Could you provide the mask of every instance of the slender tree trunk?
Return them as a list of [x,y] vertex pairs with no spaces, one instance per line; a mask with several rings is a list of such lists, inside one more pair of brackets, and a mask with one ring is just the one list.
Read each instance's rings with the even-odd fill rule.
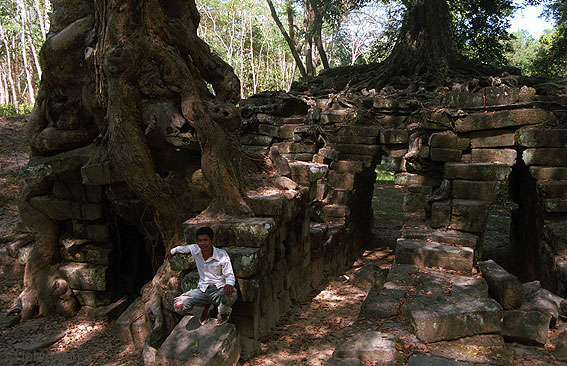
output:
[[2,39],[6,53],[6,59],[7,67],[6,74],[7,72],[7,77],[11,92],[11,103],[17,106],[19,104],[17,95],[16,88],[13,77],[13,71],[11,59],[11,55],[10,48],[3,29],[2,25],[0,23],[0,38]]
[[305,17],[304,21],[305,31],[305,47],[304,51],[305,57],[305,62],[307,75],[311,76],[315,75],[315,68],[313,60],[313,28],[315,17],[314,9],[313,9],[311,1],[305,1]]
[[249,27],[250,35],[249,39],[250,43],[250,56],[251,60],[250,61],[252,77],[253,93],[254,94],[256,94],[257,86],[257,77],[255,64],[254,45],[253,27],[252,20],[252,12],[250,12],[249,17]]
[[297,50],[295,42],[290,37],[280,21],[273,4],[271,0],[266,0],[270,8],[271,13],[272,17],[276,23],[288,45],[291,52],[295,60],[296,64],[300,71],[301,76],[305,78],[308,74],[305,68]]
[[34,8],[36,12],[40,29],[42,36],[42,40],[46,40],[47,30],[47,25],[45,24],[44,13],[41,8],[40,1],[38,0],[34,0]]

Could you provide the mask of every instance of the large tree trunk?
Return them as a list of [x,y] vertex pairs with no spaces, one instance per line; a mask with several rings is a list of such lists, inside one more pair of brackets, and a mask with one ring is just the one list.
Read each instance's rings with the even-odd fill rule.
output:
[[[236,132],[240,126],[240,117],[235,104],[240,100],[240,82],[229,65],[211,53],[208,45],[197,36],[199,16],[194,0],[95,0],[93,5],[89,0],[55,2],[50,32],[40,54],[44,72],[36,104],[26,131],[34,157],[49,156],[90,144],[98,134],[97,144],[104,149],[114,170],[119,171],[132,191],[151,207],[166,250],[182,242],[182,222],[188,218],[190,207],[179,194],[185,187],[172,187],[168,177],[180,172],[164,172],[162,161],[151,153],[156,143],[166,145],[177,138],[172,150],[190,149],[183,140],[196,137],[201,147],[201,169],[210,186],[211,204],[201,215],[212,217],[221,215],[250,216],[252,212],[241,196],[248,181],[241,171],[253,176],[260,168],[241,151]],[[31,199],[48,191],[52,176],[46,175],[29,182],[21,198],[20,209],[23,218],[40,234],[26,269],[26,287],[12,311],[21,313],[23,319],[31,317],[38,309],[45,315],[59,310],[70,314],[76,305],[65,282],[57,271],[59,260],[58,255],[59,223],[35,210],[30,203]],[[162,306],[162,295],[170,276],[168,266],[162,265],[157,271],[151,285],[145,288],[144,295],[148,318],[153,321],[152,342],[158,344],[175,323],[175,317]],[[179,132],[172,138],[170,129]]]

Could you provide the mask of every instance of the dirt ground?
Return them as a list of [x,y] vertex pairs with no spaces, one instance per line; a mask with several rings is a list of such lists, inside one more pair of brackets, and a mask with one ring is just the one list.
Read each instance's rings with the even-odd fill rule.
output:
[[[392,183],[377,184],[373,206],[377,207],[373,232],[375,236],[375,249],[368,250],[346,273],[327,279],[321,287],[313,291],[311,301],[298,305],[278,323],[271,335],[260,341],[260,351],[247,360],[241,362],[241,366],[278,365],[305,365],[314,366],[325,365],[338,343],[361,329],[376,328],[378,322],[356,322],[366,292],[352,285],[349,279],[353,272],[367,263],[372,262],[382,267],[387,267],[394,261],[392,249],[401,227],[401,190]],[[83,314],[70,319],[39,317],[8,328],[2,326],[6,319],[6,312],[22,288],[22,265],[0,266],[0,353],[3,365],[142,365],[141,351],[122,346],[115,333],[113,322],[87,320]],[[18,222],[16,199],[23,184],[22,168],[27,162],[29,149],[24,137],[25,117],[0,117],[0,183],[0,250],[14,232],[14,227]],[[487,244],[494,248],[493,252],[505,258],[507,254],[507,234],[503,229],[507,224],[506,218],[495,214],[496,220],[489,225],[492,234],[487,233]],[[519,347],[518,357],[526,360],[526,365],[549,364],[547,356],[539,351],[526,351],[526,347]],[[35,351],[27,351],[26,348],[49,340],[51,344]],[[408,354],[413,351],[410,343],[403,346]],[[0,259],[7,256],[0,253]]]

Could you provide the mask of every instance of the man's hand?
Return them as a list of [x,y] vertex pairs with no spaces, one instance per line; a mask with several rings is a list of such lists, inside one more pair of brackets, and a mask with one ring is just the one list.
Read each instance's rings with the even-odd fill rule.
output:
[[164,259],[164,261],[168,261],[171,256],[172,256],[170,251],[168,251],[170,250],[166,251]]
[[224,295],[230,298],[232,298],[234,295],[234,288],[232,285],[226,284],[223,289],[223,291]]

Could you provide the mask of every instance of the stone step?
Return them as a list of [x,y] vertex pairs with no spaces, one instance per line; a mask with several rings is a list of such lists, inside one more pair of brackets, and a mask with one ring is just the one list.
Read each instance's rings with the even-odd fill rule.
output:
[[395,253],[396,263],[403,264],[410,264],[429,267],[437,267],[470,273],[473,266],[474,250],[466,247],[457,247],[445,245],[435,242],[429,242],[421,240],[398,239]]
[[420,309],[415,309],[410,312],[410,321],[418,338],[427,343],[440,341],[457,339],[481,334],[500,333],[502,329],[502,323],[503,309],[495,300],[482,298],[474,299],[469,298],[464,301],[453,303],[452,302],[432,304]]
[[394,335],[377,331],[368,330],[358,334],[347,340],[342,344],[337,347],[333,354],[332,358],[339,359],[356,359],[369,362],[378,361],[380,365],[386,364],[390,362],[402,361],[403,356],[397,348],[398,340]]
[[166,339],[157,352],[155,358],[155,364],[162,366],[187,365],[228,366],[237,365],[241,352],[240,337],[234,325],[230,323],[220,326],[216,326],[214,318],[205,325],[200,325],[198,316],[187,315],[183,318]]
[[436,242],[443,244],[473,248],[476,248],[479,238],[477,235],[465,232],[453,230],[417,230],[413,228],[409,228],[408,230],[403,230],[402,237],[406,239],[414,239],[425,240],[429,239]]

